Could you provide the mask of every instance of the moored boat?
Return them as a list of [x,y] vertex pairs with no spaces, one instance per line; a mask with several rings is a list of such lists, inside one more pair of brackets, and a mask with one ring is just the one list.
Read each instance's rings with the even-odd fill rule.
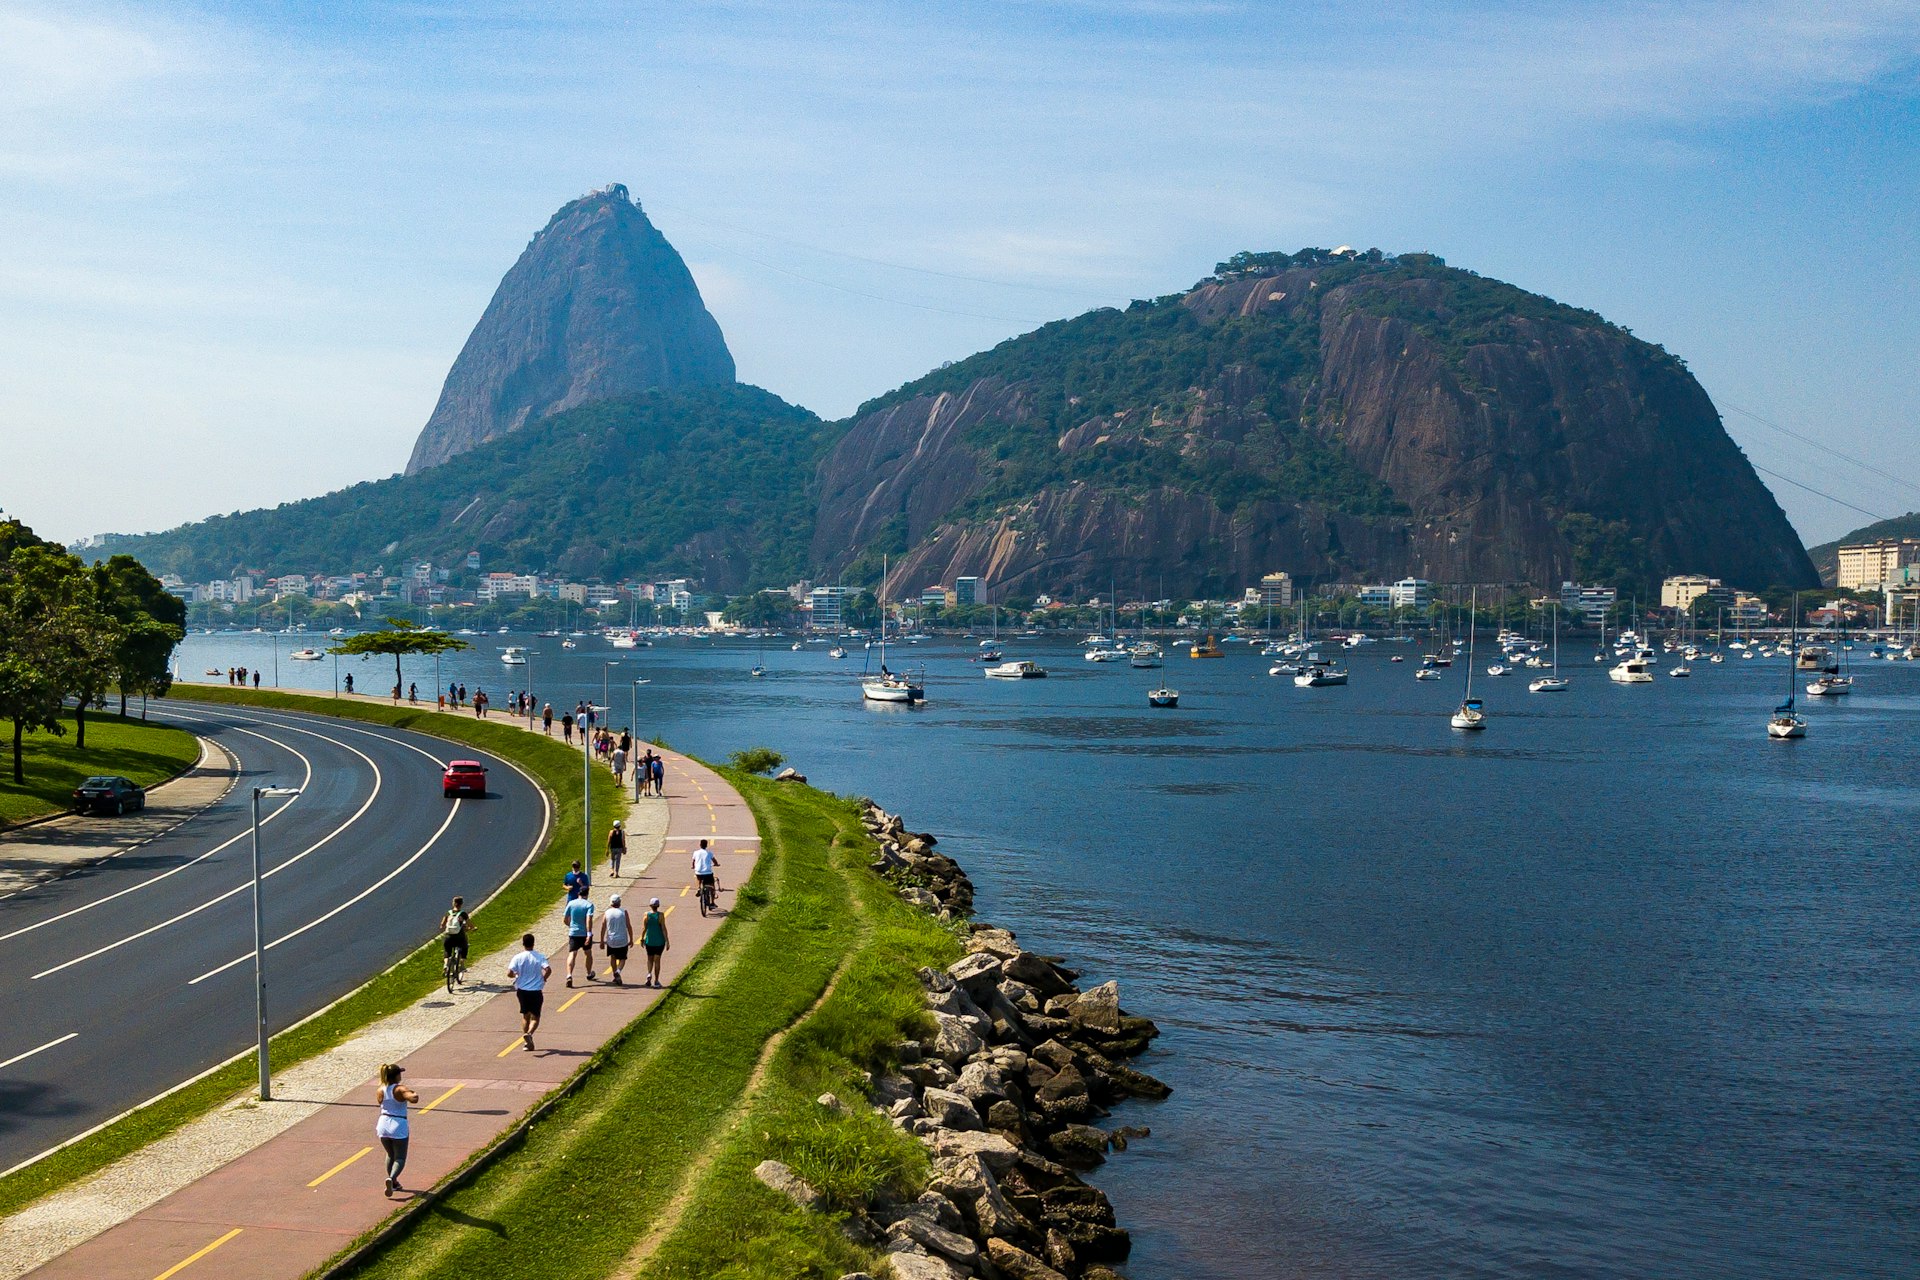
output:
[[1177,708],[1179,695],[1177,690],[1163,687],[1148,691],[1147,697],[1150,706],[1158,708]]
[[1045,669],[1030,660],[1014,660],[988,668],[984,673],[986,677],[998,679],[1023,679],[1044,678],[1047,674]]

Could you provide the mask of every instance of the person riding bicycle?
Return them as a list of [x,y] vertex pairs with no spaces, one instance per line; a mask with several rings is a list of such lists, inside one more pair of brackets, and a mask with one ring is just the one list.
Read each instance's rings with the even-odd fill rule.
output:
[[468,935],[471,924],[470,914],[464,909],[462,896],[454,896],[450,909],[443,916],[441,927],[444,959],[450,960],[457,954],[462,968],[466,964],[468,953]]
[[696,877],[700,893],[710,902],[715,901],[718,889],[716,874],[718,863],[707,839],[702,838],[697,849],[692,854],[692,869]]

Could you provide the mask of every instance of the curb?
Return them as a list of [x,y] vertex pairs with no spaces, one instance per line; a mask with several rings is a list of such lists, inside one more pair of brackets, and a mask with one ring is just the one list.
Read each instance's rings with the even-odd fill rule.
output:
[[[167,777],[144,789],[148,794],[179,781],[200,767],[208,759],[210,741],[195,733],[201,754],[195,761]],[[72,809],[62,809],[9,824],[0,824],[0,839],[21,830],[75,815]],[[237,770],[232,770],[235,779],[237,780]]]

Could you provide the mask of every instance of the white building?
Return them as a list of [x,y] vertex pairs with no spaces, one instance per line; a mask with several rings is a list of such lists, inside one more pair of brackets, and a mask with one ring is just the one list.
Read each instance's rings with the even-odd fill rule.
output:
[[1409,577],[1395,582],[1390,589],[1390,603],[1394,609],[1426,609],[1432,604],[1432,584],[1427,580]]
[[810,628],[817,631],[839,631],[842,625],[842,604],[845,593],[844,588],[837,586],[820,586],[813,588],[808,597],[810,608]]
[[1920,563],[1920,539],[1882,539],[1874,542],[1841,546],[1837,552],[1836,586],[1845,590],[1877,589],[1899,577],[1899,570]]
[[1561,601],[1562,607],[1582,617],[1588,625],[1598,626],[1604,623],[1607,614],[1617,601],[1617,589],[1610,587],[1586,586],[1564,581],[1561,590]]
[[1282,571],[1265,574],[1260,580],[1256,602],[1264,606],[1277,607],[1289,607],[1293,602],[1294,584],[1289,573]]
[[1663,580],[1661,591],[1661,604],[1663,608],[1688,610],[1699,597],[1707,595],[1725,601],[1731,599],[1732,593],[1719,579],[1696,575],[1674,575]]

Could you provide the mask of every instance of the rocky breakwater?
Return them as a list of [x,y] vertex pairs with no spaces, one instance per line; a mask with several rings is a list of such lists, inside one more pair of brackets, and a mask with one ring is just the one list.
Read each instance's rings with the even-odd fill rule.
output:
[[974,888],[956,862],[934,851],[934,837],[909,832],[901,819],[869,804],[865,822],[881,849],[872,867],[894,884],[901,898],[946,920],[966,921],[966,955],[943,971],[926,968],[918,972],[935,1029],[926,1038],[897,1045],[898,1069],[873,1080],[872,1102],[929,1149],[934,1173],[927,1191],[917,1201],[874,1206],[871,1227],[886,1237],[898,1280],[950,1280],[967,1275],[1014,1280],[1109,1280],[1131,1246],[1106,1196],[1079,1176],[1148,1131],[1138,1126],[1100,1127],[1112,1106],[1128,1098],[1161,1099],[1169,1087],[1122,1062],[1143,1052],[1157,1033],[1154,1023],[1123,1010],[1116,982],[1080,989],[1077,974],[1054,959],[1021,948],[1013,932],[971,920]]

